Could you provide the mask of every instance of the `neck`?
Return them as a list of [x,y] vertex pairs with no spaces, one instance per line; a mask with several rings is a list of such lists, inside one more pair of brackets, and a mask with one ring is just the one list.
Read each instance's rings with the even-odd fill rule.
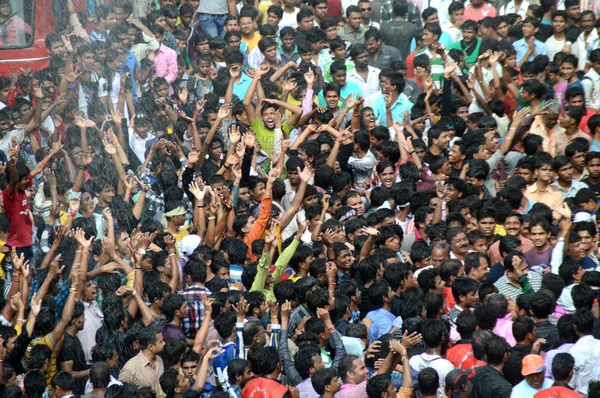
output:
[[464,254],[464,255],[457,252],[453,252],[453,253],[457,259],[458,259],[462,262],[464,263],[464,260],[466,256],[466,254]]
[[429,150],[433,155],[438,156],[442,154],[443,152],[444,151],[440,149],[435,145],[431,145],[429,149]]
[[308,276],[308,272],[305,269],[301,268],[296,272],[295,273],[296,275],[301,277],[305,277]]
[[460,161],[452,163],[451,164],[452,168],[456,170],[462,170],[462,169],[464,165],[464,161],[462,160],[460,160]]
[[71,325],[67,328],[66,332],[70,334],[72,336],[76,336],[78,332],[78,330],[76,326],[75,325]]
[[351,299],[350,303],[350,307],[351,311],[354,311],[358,309],[358,305],[353,301]]
[[536,182],[538,189],[543,190],[547,189],[549,185],[549,182],[542,181],[538,179]]
[[91,395],[104,395],[107,390],[107,388],[97,388],[99,389],[94,388],[91,393]]
[[566,132],[567,135],[572,135],[577,133],[579,129],[577,125],[574,124],[570,126],[569,127]]
[[368,64],[363,67],[361,66],[355,65],[355,69],[359,72],[368,72]]
[[171,221],[168,222],[167,230],[172,233],[176,235],[179,230],[179,226],[178,226],[174,223]]
[[572,181],[566,181],[559,178],[557,181],[559,186],[563,188],[570,188],[572,184]]
[[562,32],[557,32],[554,34],[554,38],[558,40],[564,40],[566,36],[566,34],[563,30]]
[[504,364],[496,365],[492,365],[490,364],[489,366],[497,370],[501,373],[503,374],[503,368]]
[[428,348],[426,349],[426,353],[430,355],[442,355],[442,351],[441,346],[437,346],[439,347]]
[[175,316],[173,320],[171,322],[172,325],[179,327],[181,327],[182,321],[180,317]]
[[547,251],[550,245],[547,241],[543,246],[540,247],[534,246],[534,250],[539,253],[541,253]]

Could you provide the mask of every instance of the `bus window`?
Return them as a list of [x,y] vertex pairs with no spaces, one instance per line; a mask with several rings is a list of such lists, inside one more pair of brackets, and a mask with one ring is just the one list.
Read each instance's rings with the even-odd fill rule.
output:
[[17,48],[29,47],[33,41],[33,5],[34,1],[30,0],[0,0],[0,48]]

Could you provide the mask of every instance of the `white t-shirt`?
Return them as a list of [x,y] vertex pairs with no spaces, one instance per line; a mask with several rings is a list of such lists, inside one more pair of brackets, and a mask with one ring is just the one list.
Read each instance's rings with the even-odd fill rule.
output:
[[154,134],[148,133],[146,138],[142,138],[135,133],[134,129],[129,128],[129,143],[132,150],[136,155],[138,157],[139,161],[143,163],[145,159],[146,146],[146,142],[154,138]]
[[294,28],[295,30],[298,26],[297,19],[297,15],[299,11],[299,8],[295,8],[295,11],[291,14],[286,13],[284,9],[282,20],[281,18],[281,20],[278,25],[280,30],[284,27],[288,26]]
[[[99,79],[98,92],[98,97],[100,98],[105,97],[110,95],[112,105],[115,109],[119,100],[120,82],[120,73],[115,73],[112,84],[112,88],[110,92],[108,92],[108,86],[106,78],[102,77]],[[126,120],[129,120],[128,108],[126,105],[124,108],[124,116]]]
[[3,136],[0,140],[0,150],[3,151],[8,157],[9,147],[11,143],[12,137],[16,137],[18,143],[20,143],[24,140],[25,130],[23,129],[17,129],[10,131]]
[[551,63],[553,61],[555,54],[559,53],[563,49],[565,45],[566,39],[564,40],[559,41],[554,38],[554,36],[550,36],[546,41],[545,43],[547,52],[547,56],[549,57]]
[[418,372],[428,367],[435,369],[439,376],[440,385],[438,389],[438,394],[443,394],[445,390],[445,378],[448,373],[454,369],[454,365],[449,361],[445,359],[438,355],[431,355],[426,353],[422,353],[424,354],[413,356],[409,361],[411,368]]

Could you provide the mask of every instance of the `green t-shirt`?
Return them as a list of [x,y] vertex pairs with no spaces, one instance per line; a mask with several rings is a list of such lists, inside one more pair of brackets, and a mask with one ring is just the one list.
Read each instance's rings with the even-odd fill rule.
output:
[[[257,138],[261,145],[261,149],[269,155],[273,154],[274,148],[274,130],[267,128],[263,122],[259,119],[257,117],[251,125],[251,126]],[[291,132],[293,128],[286,120],[282,125],[282,129],[287,135]]]
[[479,55],[479,52],[481,43],[481,39],[477,38],[475,43],[469,46],[465,46],[463,40],[456,42],[452,43],[446,46],[447,50],[453,49],[457,49],[465,54],[465,62],[469,67],[475,64]]

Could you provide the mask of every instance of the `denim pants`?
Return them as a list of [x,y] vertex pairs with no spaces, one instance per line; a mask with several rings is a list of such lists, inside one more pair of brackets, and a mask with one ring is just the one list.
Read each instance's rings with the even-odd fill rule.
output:
[[227,14],[220,16],[216,16],[205,14],[199,14],[199,22],[200,28],[202,32],[207,34],[211,37],[219,37],[223,38],[225,34],[224,27],[225,21]]

